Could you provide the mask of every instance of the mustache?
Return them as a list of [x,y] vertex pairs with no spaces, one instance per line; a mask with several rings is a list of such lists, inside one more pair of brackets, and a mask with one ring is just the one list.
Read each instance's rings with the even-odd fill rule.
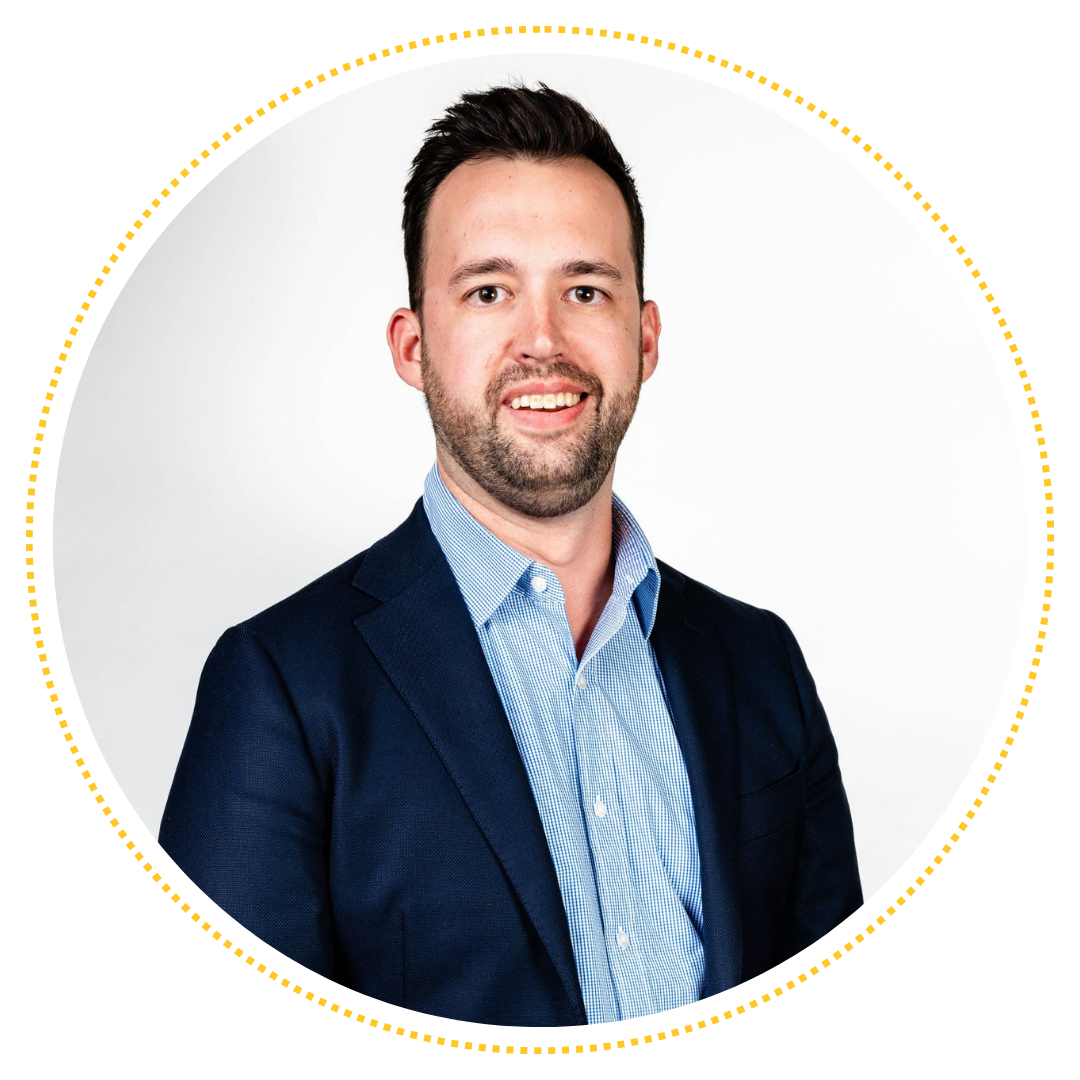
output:
[[603,388],[598,378],[582,369],[571,361],[562,360],[542,365],[515,365],[505,369],[490,383],[486,392],[486,402],[493,412],[497,412],[508,388],[517,383],[533,380],[542,380],[562,378],[573,382],[599,401],[603,394]]

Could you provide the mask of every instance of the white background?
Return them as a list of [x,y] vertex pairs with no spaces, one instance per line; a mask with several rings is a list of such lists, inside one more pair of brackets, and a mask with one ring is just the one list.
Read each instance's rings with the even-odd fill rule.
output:
[[[193,5],[179,15],[119,4],[103,12],[58,5],[7,35],[8,112],[4,270],[6,364],[2,455],[9,523],[3,580],[8,798],[6,1015],[17,1032],[6,1043],[32,1072],[223,1074],[237,1068],[521,1068],[522,1062],[401,1044],[394,1037],[358,1029],[262,980],[183,924],[101,822],[59,740],[28,635],[22,567],[22,501],[34,421],[56,350],[90,279],[122,229],[186,157],[265,98],[352,55],[489,18],[463,6],[391,16],[323,5],[304,12]],[[1070,768],[1077,750],[1069,666],[1077,645],[1070,598],[1068,513],[1073,444],[1068,430],[1074,278],[1067,261],[1073,238],[1063,27],[1030,4],[1019,17],[1003,5],[947,5],[942,12],[870,14],[858,6],[776,4],[756,15],[730,10],[707,17],[597,4],[585,23],[658,35],[751,65],[817,100],[877,143],[932,195],[994,286],[1025,354],[1047,433],[1059,504],[1054,609],[1038,690],[1004,773],[975,824],[923,893],[865,947],[799,992],[711,1031],[662,1046],[558,1061],[589,1072],[676,1067],[675,1057],[777,1074],[795,1067],[820,1072],[942,1075],[966,1065],[995,1076],[1023,1063],[1028,1071],[1050,1068],[1063,1041],[1075,948],[1071,920]],[[522,12],[521,21],[581,23],[587,14],[558,6]]]

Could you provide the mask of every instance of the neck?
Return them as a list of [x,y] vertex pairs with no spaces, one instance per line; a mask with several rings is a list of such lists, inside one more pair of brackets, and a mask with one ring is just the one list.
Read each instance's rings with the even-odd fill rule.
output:
[[573,512],[553,518],[535,518],[515,510],[498,501],[482,488],[448,455],[438,448],[437,458],[440,474],[446,487],[473,517],[499,539],[523,555],[549,568],[559,580],[565,594],[567,613],[579,660],[613,588],[615,555],[612,540],[612,471],[590,501]]

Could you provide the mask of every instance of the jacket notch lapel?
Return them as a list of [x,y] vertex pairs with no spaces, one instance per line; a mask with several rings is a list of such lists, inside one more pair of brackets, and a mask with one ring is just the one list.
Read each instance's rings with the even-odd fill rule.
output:
[[[464,600],[419,502],[410,520],[369,552],[353,584],[384,602],[354,620],[363,639],[425,733],[487,841],[552,960],[579,1024],[586,1019],[561,893],[527,774]],[[399,556],[383,547],[389,541],[403,550]],[[401,571],[406,567],[413,580],[403,584]]]
[[741,982],[742,950],[737,851],[738,825],[738,761],[732,686],[722,644],[711,635],[688,622],[691,612],[683,591],[684,577],[661,562],[660,597],[652,641],[666,688],[674,726],[687,769],[693,804],[701,868],[707,997]]

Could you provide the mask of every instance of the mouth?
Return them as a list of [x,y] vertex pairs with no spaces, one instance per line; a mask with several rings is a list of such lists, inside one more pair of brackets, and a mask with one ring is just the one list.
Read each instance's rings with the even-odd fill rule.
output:
[[536,433],[552,432],[571,429],[587,408],[591,394],[576,390],[523,394],[516,394],[503,400],[502,406],[516,428]]
[[513,397],[506,403],[512,410],[549,411],[559,411],[573,408],[579,404],[588,397],[588,393],[559,392],[549,393],[525,394]]

